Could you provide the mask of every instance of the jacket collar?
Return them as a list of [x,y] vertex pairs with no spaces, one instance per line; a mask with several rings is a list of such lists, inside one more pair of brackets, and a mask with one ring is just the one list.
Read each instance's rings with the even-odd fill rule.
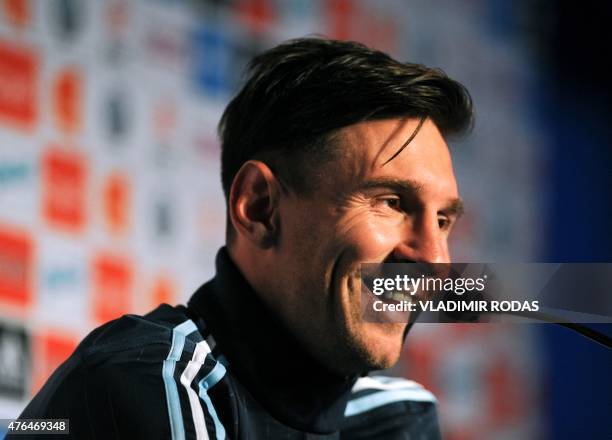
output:
[[189,308],[203,318],[208,329],[215,339],[218,349],[228,361],[230,370],[239,381],[270,414],[278,420],[296,429],[318,433],[331,433],[339,429],[350,393],[356,377],[342,377],[321,365],[305,351],[279,320],[266,307],[230,258],[226,248],[221,248],[216,257],[216,276],[197,291],[189,301]]

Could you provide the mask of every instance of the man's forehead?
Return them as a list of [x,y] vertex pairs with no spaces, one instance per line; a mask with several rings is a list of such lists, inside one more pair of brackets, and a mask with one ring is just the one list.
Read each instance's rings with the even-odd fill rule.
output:
[[384,167],[406,152],[410,154],[416,147],[412,144],[419,144],[420,148],[412,154],[435,160],[450,161],[450,156],[446,143],[436,126],[430,119],[418,118],[395,118],[382,120],[364,121],[341,129],[334,138],[342,152],[341,156],[343,160],[351,159],[353,166],[375,168]]
[[356,137],[365,138],[376,139],[381,142],[387,142],[400,134],[402,130],[417,126],[421,118],[410,118],[404,117],[402,118],[393,118],[362,121],[340,129],[338,133],[340,137],[348,140]]
[[413,187],[425,184],[429,187],[434,186],[440,191],[447,193],[457,193],[456,185],[448,148],[440,132],[432,121],[414,118],[392,119],[362,122],[342,129],[337,134],[335,141],[342,154],[329,170],[337,184],[346,184],[352,187],[373,179],[386,178],[402,181]]

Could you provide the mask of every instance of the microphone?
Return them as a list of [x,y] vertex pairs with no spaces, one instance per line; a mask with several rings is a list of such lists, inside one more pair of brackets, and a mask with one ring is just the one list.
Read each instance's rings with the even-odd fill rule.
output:
[[[523,310],[515,311],[509,310],[505,311],[499,310],[494,311],[488,308],[484,311],[464,311],[460,310],[452,311],[445,311],[439,312],[453,321],[470,323],[481,322],[481,317],[486,314],[491,315],[501,315],[516,316],[542,322],[555,324],[571,330],[590,340],[600,344],[609,349],[612,348],[612,337],[604,333],[582,324],[570,321],[567,317],[558,316],[552,311],[542,308],[537,311],[531,311]],[[491,301],[486,289],[475,293],[471,300],[478,300]],[[451,265],[450,273],[455,276],[458,276],[466,265]],[[491,277],[489,281],[495,281],[495,277]]]
[[494,312],[490,311],[484,312],[472,312],[451,311],[442,313],[453,321],[458,322],[479,322],[480,315],[485,314],[492,314],[517,316],[542,322],[555,324],[569,329],[583,336],[590,340],[598,343],[609,349],[612,348],[612,338],[604,333],[591,328],[585,325],[573,322],[567,322],[567,318],[563,318],[550,313],[538,311],[502,311]]

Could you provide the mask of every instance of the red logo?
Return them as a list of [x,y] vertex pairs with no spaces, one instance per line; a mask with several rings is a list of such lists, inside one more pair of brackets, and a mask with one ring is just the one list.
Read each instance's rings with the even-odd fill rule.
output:
[[117,173],[110,176],[106,182],[103,190],[104,218],[107,226],[112,233],[120,233],[125,232],[129,224],[130,190],[129,182],[126,177],[121,174]]
[[33,273],[33,242],[31,236],[25,232],[9,230],[10,229],[0,228],[0,301],[7,304],[17,306],[25,309],[31,304],[33,291],[32,285],[33,281],[32,277]]
[[23,27],[27,25],[30,20],[31,14],[31,8],[29,0],[4,0],[3,4],[4,8],[4,13],[8,21],[14,25],[18,27]]
[[78,153],[63,151],[57,148],[52,148],[44,154],[42,161],[42,177],[43,181],[42,196],[42,209],[44,218],[52,225],[58,228],[74,232],[81,230],[85,223],[86,185],[86,174],[85,159]]
[[269,0],[242,0],[237,2],[236,9],[237,14],[246,24],[250,26],[252,30],[259,32],[264,31],[272,25],[275,19],[275,5]]
[[96,256],[93,262],[92,274],[93,296],[93,315],[95,320],[100,323],[106,322],[119,317],[124,314],[129,313],[133,311],[132,299],[133,287],[133,270],[131,265],[127,259],[105,254]]
[[152,307],[156,307],[159,305],[164,303],[169,304],[173,304],[175,298],[175,294],[176,290],[174,285],[170,279],[163,275],[159,275],[155,280],[153,285],[152,300]]
[[69,68],[60,72],[56,78],[53,87],[53,97],[55,120],[59,129],[69,134],[72,134],[78,131],[81,125],[82,105],[82,78],[80,72],[73,68]]
[[397,24],[393,16],[385,16],[368,9],[364,9],[360,2],[353,0],[330,0],[326,2],[327,24],[328,28],[326,33],[332,38],[344,40],[357,39],[368,46],[382,50],[386,52],[394,52],[397,47]]
[[0,40],[0,122],[28,131],[32,129],[37,119],[37,97],[38,69],[38,59],[32,51],[16,47]]
[[355,6],[353,0],[331,0],[326,3],[327,9],[329,31],[330,36],[336,39],[349,39],[353,34],[351,26],[355,15]]

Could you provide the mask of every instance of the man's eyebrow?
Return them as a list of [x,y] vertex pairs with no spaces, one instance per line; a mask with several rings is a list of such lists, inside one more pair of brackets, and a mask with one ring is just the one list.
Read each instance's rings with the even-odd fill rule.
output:
[[449,203],[446,208],[442,209],[442,213],[443,212],[448,215],[454,215],[455,217],[459,217],[463,214],[465,210],[465,206],[463,200],[459,198],[456,198]]
[[384,188],[392,189],[397,191],[408,192],[412,193],[417,194],[422,190],[422,184],[415,181],[391,178],[375,178],[367,181],[360,185],[358,189],[363,190],[377,189]]

